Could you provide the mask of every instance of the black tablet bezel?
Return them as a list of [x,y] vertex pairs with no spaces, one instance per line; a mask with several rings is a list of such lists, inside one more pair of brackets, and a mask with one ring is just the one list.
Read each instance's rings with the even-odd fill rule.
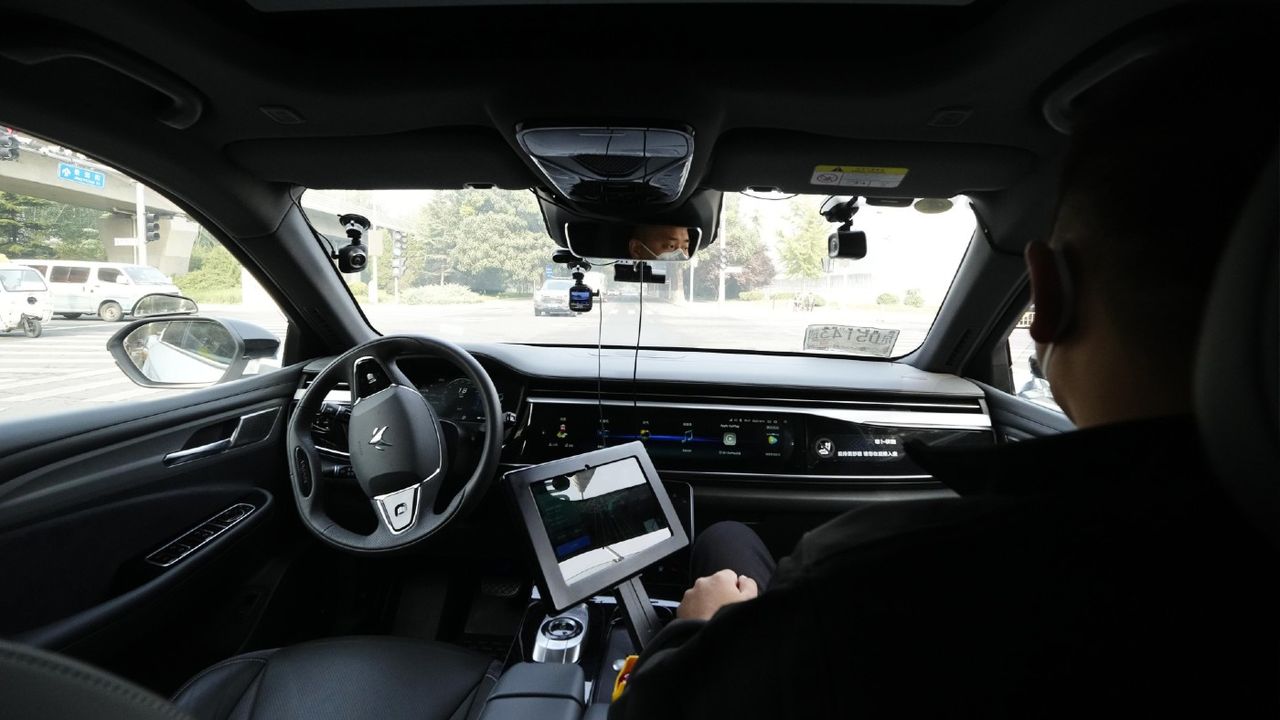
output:
[[[504,477],[528,536],[540,579],[538,584],[544,600],[548,600],[556,612],[563,611],[590,597],[640,574],[644,569],[688,545],[689,541],[683,526],[642,442],[636,441],[508,472]],[[672,536],[607,569],[574,583],[565,583],[530,487],[535,483],[624,460],[634,457],[656,497],[671,531]]]

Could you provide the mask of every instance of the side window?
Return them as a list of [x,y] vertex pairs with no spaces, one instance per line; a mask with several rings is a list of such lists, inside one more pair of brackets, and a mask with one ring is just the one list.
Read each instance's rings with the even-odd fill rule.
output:
[[1030,335],[1029,329],[1034,316],[1034,305],[1030,305],[1024,311],[1018,320],[1007,341],[1013,380],[1013,391],[1020,397],[1061,413],[1060,408],[1054,400],[1050,384],[1043,374],[1036,355],[1035,344]]
[[[147,294],[181,294],[197,302],[202,317],[227,318],[259,326],[279,341],[278,345],[253,350],[248,363],[228,363],[237,346],[222,323],[179,323],[186,331],[164,335],[180,350],[171,352],[162,371],[180,373],[197,366],[205,375],[191,382],[231,381],[229,374],[265,374],[279,369],[289,323],[267,293],[219,242],[180,207],[152,188],[136,189],[134,180],[120,171],[18,129],[23,153],[0,164],[0,267],[27,265],[49,280],[37,306],[24,305],[19,315],[10,314],[0,299],[0,379],[22,379],[0,383],[0,412],[6,417],[39,415],[170,397],[192,389],[144,387],[120,369],[107,348],[108,341],[129,322],[136,302]],[[124,350],[140,371],[165,328],[150,326],[125,341]],[[193,354],[228,367],[210,374],[207,363],[189,362]],[[146,215],[148,231],[140,242],[137,237],[138,214]],[[31,326],[33,317],[41,323],[39,330]]]

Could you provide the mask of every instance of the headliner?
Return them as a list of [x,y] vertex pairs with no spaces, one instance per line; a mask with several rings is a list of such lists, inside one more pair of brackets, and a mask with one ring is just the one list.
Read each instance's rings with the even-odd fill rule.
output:
[[[836,4],[564,5],[260,12],[250,2],[221,0],[123,1],[23,0],[9,4],[12,32],[0,41],[0,69],[9,80],[1,120],[44,134],[126,168],[179,196],[183,185],[217,179],[228,198],[241,200],[270,183],[349,188],[451,188],[474,182],[528,188],[539,181],[514,140],[521,123],[570,123],[688,125],[695,131],[695,154],[688,191],[699,185],[730,191],[770,185],[789,192],[824,192],[808,183],[814,164],[879,164],[911,168],[903,187],[879,194],[920,197],[993,192],[1049,177],[1066,138],[1047,124],[1040,106],[1068,69],[1096,45],[1135,21],[1180,3],[1175,1],[981,0],[962,6]],[[164,96],[121,74],[76,58],[28,65],[12,60],[14,47],[68,44],[97,45],[194,94],[204,110],[188,129],[172,129],[155,120]],[[263,106],[287,106],[303,121],[280,125],[261,110]],[[939,121],[951,109],[964,117],[958,125]],[[67,88],[75,88],[76,103],[69,109]]]

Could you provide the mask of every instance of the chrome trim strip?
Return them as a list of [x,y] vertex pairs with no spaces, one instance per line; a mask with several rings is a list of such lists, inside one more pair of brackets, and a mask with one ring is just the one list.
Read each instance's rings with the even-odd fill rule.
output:
[[882,410],[866,410],[802,407],[677,403],[669,402],[605,400],[601,401],[579,398],[561,398],[531,397],[526,400],[531,404],[592,405],[602,404],[608,406],[708,410],[751,413],[785,413],[806,415],[871,426],[900,427],[926,429],[959,429],[992,430],[990,417],[981,413],[940,413]]
[[[935,481],[932,475],[818,475],[798,474],[701,471],[669,469],[659,469],[660,475],[686,476],[690,475],[711,477],[715,476],[769,479],[780,479],[810,481],[847,480],[870,481]],[[502,463],[499,467],[511,470],[515,470],[534,466],[527,463]]]
[[926,474],[898,475],[842,475],[804,474],[760,473],[673,470],[663,470],[659,472],[674,475],[718,476],[761,478],[775,478],[793,480],[815,481],[834,480],[874,480],[897,481],[925,481],[934,480],[933,476]]

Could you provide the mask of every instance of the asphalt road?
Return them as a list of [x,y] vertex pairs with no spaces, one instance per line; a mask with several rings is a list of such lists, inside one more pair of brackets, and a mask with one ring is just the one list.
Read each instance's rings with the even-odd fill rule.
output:
[[[186,391],[149,389],[135,386],[116,366],[106,348],[107,340],[127,323],[108,323],[86,316],[73,321],[55,317],[40,338],[27,338],[19,331],[0,335],[0,413],[8,418],[159,397]],[[787,302],[771,307],[758,303],[745,303],[677,305],[645,301],[641,343],[647,346],[746,348],[793,352],[803,350],[804,327],[813,323],[858,324],[902,330],[894,352],[901,353],[920,344],[933,316],[896,310],[851,312],[822,308],[807,312],[793,311]],[[365,309],[374,327],[385,333],[412,332],[439,335],[453,340],[580,344],[594,344],[603,318],[603,344],[628,345],[635,343],[640,306],[635,302],[608,301],[587,315],[563,317],[535,317],[530,299],[443,306],[373,306]],[[287,321],[273,308],[204,306],[202,314],[240,318],[261,325],[283,339]]]

